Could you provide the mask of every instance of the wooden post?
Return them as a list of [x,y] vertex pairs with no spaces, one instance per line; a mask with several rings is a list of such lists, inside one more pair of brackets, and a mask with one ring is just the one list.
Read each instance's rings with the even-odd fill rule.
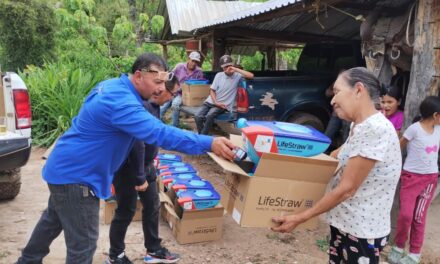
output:
[[434,77],[434,81],[431,86],[430,95],[435,95],[440,96],[440,0],[434,0],[434,2],[432,8],[432,19],[431,23],[433,28],[434,49],[434,69],[435,73]]
[[439,39],[439,32],[440,15],[439,8],[440,0],[420,0],[418,3],[418,11],[416,15],[415,26],[415,39],[413,56],[411,70],[411,75],[406,98],[405,111],[405,121],[402,131],[410,125],[415,116],[419,115],[419,106],[422,100],[427,96],[431,94],[438,93],[439,81],[439,60],[435,61],[435,57],[440,56],[434,47],[440,46]]
[[163,53],[163,57],[166,62],[168,61],[168,53],[167,44],[162,44]]
[[0,117],[6,117],[5,101],[4,98],[4,90],[2,89],[7,89],[1,84],[3,83],[2,78],[2,73],[0,68]]
[[220,57],[224,55],[225,53],[225,40],[224,35],[221,31],[215,30],[214,31],[212,35],[213,51],[212,71],[220,71],[222,70],[220,65],[219,64]]
[[273,46],[268,46],[267,49],[267,66],[268,70],[276,70],[276,48]]

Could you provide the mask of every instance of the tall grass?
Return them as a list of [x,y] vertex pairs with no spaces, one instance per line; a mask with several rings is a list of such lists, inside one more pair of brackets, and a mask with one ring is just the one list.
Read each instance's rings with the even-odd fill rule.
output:
[[72,119],[77,115],[85,97],[94,86],[99,82],[109,77],[112,73],[110,69],[106,68],[96,68],[92,71],[83,70],[80,66],[75,63],[55,62],[57,63],[46,63],[42,68],[34,67],[28,67],[21,75],[27,85],[31,99],[33,120],[32,131],[32,136],[35,144],[43,146],[50,146],[55,140],[60,135],[70,127]]

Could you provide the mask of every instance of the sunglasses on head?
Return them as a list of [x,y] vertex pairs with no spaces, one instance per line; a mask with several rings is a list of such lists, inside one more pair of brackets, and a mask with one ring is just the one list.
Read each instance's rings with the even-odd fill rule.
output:
[[154,70],[147,68],[145,68],[140,70],[142,72],[156,73],[158,76],[157,78],[164,81],[170,81],[172,80],[174,76],[174,72],[170,72]]

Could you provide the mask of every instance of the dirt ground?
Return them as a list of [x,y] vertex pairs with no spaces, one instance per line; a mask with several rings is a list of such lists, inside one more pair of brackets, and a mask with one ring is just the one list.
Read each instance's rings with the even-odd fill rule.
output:
[[[160,233],[163,239],[163,244],[171,250],[182,255],[181,264],[194,263],[238,263],[246,264],[271,263],[326,263],[327,257],[325,250],[326,244],[325,240],[328,233],[328,228],[323,222],[318,230],[312,231],[296,231],[291,234],[282,235],[274,233],[267,229],[249,228],[240,228],[229,215],[224,215],[223,238],[219,241],[187,245],[178,245],[172,235],[169,228],[162,220],[160,226]],[[14,263],[25,245],[32,231],[42,212],[47,205],[48,189],[41,177],[41,169],[44,163],[41,158],[45,149],[34,149],[29,162],[22,170],[22,191],[13,201],[0,202],[0,262],[5,264]],[[423,249],[423,263],[440,263],[440,198],[437,197],[430,209],[424,248]],[[142,263],[142,256],[144,252],[142,231],[140,222],[133,222],[130,226],[126,239],[127,247],[127,255],[136,263]],[[209,157],[203,156],[188,157],[184,159],[196,167],[202,176],[206,175],[215,184],[221,184],[223,178],[221,169],[211,161]],[[98,246],[93,263],[103,263],[107,256],[109,245],[108,238],[109,226],[104,224],[101,216]],[[63,235],[60,235],[51,246],[51,251],[43,263],[64,263],[66,252]]]

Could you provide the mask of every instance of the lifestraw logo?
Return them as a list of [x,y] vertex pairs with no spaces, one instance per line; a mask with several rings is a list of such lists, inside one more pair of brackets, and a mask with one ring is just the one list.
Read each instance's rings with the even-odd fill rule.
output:
[[[258,205],[270,206],[283,207],[292,207],[297,208],[301,207],[304,201],[305,200],[293,200],[285,199],[281,197],[264,196],[260,196],[258,200]],[[308,204],[310,204],[310,201],[308,201]]]

